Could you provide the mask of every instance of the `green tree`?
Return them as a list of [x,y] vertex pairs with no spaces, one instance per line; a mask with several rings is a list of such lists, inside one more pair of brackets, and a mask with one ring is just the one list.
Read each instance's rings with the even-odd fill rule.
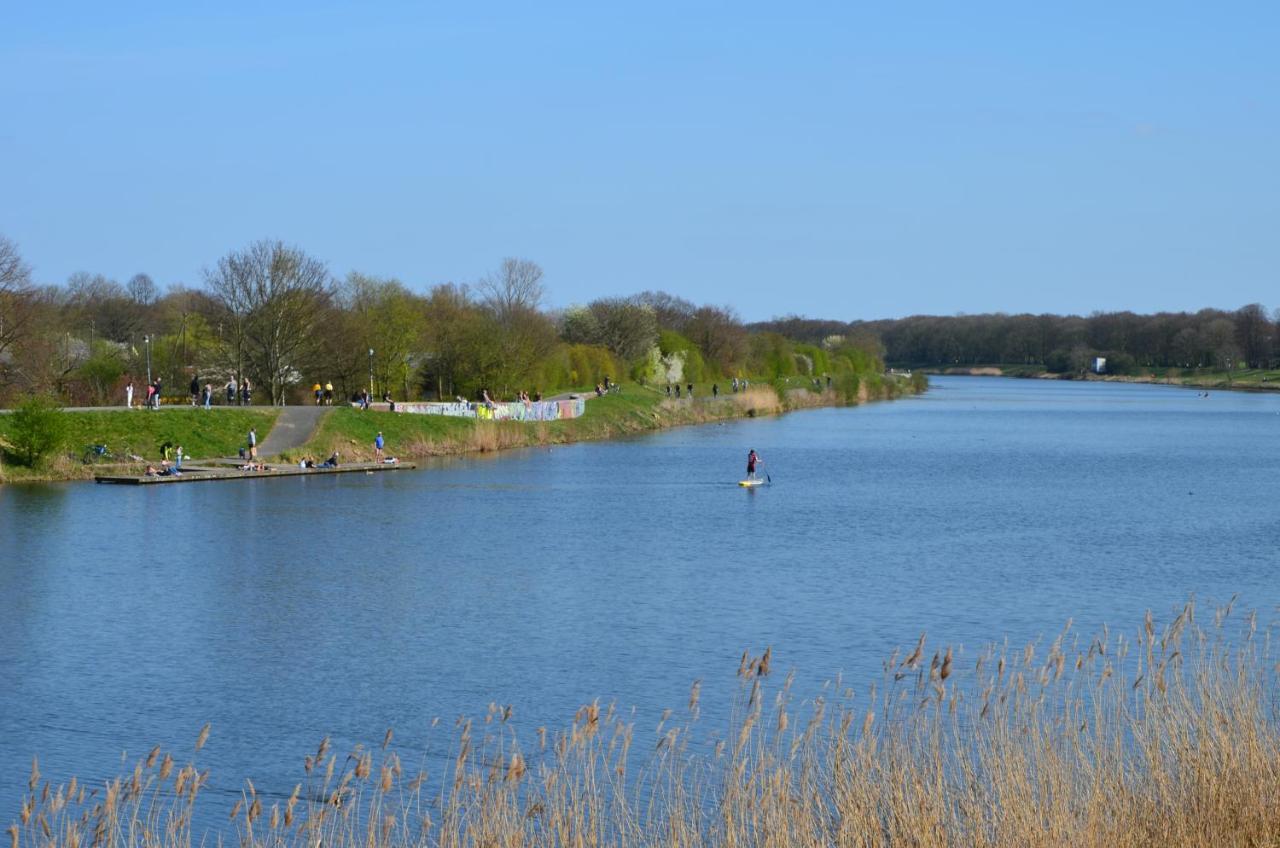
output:
[[368,356],[367,351],[373,349],[372,366],[377,385],[375,391],[394,391],[408,397],[413,358],[420,349],[424,333],[424,302],[395,279],[381,279],[352,272],[343,284],[342,297],[344,305],[352,312],[359,331],[356,341],[359,345],[357,358]]
[[482,303],[495,323],[497,331],[487,341],[487,346],[476,353],[484,353],[483,384],[500,395],[506,395],[525,385],[537,372],[545,358],[554,352],[558,342],[555,324],[540,310],[545,293],[541,268],[531,261],[509,258],[504,260],[498,271],[482,279],[477,286]]
[[17,459],[24,464],[33,468],[42,463],[51,455],[65,445],[68,437],[68,426],[57,399],[46,395],[38,395],[25,401],[12,412],[10,437]]
[[107,401],[109,394],[126,371],[126,366],[118,346],[102,340],[97,340],[91,345],[89,357],[79,365],[76,371],[77,376],[84,382],[95,403],[100,405]]

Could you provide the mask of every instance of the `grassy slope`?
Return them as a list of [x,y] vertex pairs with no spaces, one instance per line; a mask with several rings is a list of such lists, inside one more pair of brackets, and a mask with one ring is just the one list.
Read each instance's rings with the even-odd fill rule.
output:
[[[817,394],[801,389],[791,389],[784,404],[772,388],[761,388],[737,395],[674,401],[655,391],[628,384],[622,394],[590,399],[583,418],[541,423],[475,421],[469,419],[336,408],[325,419],[315,435],[303,449],[286,454],[289,459],[307,455],[321,460],[337,449],[342,458],[353,461],[372,457],[373,438],[380,429],[384,434],[389,454],[408,459],[610,438],[678,426],[757,415],[768,415],[806,407],[840,405],[840,399],[832,393]],[[867,400],[911,392],[907,387],[885,387],[860,399]]]
[[[122,459],[128,454],[136,454],[148,460],[159,460],[164,442],[183,446],[185,454],[196,459],[232,455],[244,444],[248,428],[257,426],[259,441],[266,437],[278,414],[278,410],[267,408],[205,410],[189,408],[150,412],[143,410],[110,410],[87,412],[64,412],[69,425],[69,439],[63,454],[39,469],[29,469],[16,465],[7,455],[0,471],[0,481],[79,479],[87,478],[109,466],[105,464],[85,465],[78,461],[86,446],[105,443],[113,454]],[[7,441],[12,423],[11,415],[0,415],[0,441]]]

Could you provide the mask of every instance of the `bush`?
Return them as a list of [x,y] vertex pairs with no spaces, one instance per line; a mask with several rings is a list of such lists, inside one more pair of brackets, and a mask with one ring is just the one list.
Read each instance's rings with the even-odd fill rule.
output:
[[19,462],[33,468],[40,464],[65,445],[68,437],[68,425],[57,400],[46,396],[36,396],[24,402],[15,409],[11,416],[10,439],[14,455]]

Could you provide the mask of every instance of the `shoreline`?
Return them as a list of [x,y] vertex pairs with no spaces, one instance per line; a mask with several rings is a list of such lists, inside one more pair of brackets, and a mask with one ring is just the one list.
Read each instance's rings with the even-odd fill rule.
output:
[[586,413],[579,418],[548,422],[483,421],[401,413],[336,409],[326,417],[304,447],[281,454],[282,459],[296,461],[305,456],[322,458],[337,449],[345,460],[359,461],[372,457],[372,439],[379,430],[386,433],[388,453],[408,461],[593,441],[605,441],[669,429],[747,418],[774,416],[807,409],[844,407],[914,395],[927,391],[927,382],[882,378],[875,381],[862,381],[853,397],[829,389],[818,394],[802,387],[785,388],[782,396],[770,385],[716,398],[674,399],[643,387],[628,385],[622,393],[589,398]]
[[[742,392],[715,397],[669,398],[655,390],[628,383],[621,393],[588,398],[586,412],[579,418],[546,422],[493,421],[341,407],[328,409],[301,447],[284,450],[270,458],[279,463],[295,463],[307,456],[320,461],[336,450],[345,464],[372,460],[372,442],[378,431],[386,433],[387,453],[407,461],[591,441],[603,441],[674,428],[747,418],[779,415],[806,409],[853,406],[919,394],[927,390],[927,381],[877,375],[860,381],[852,394],[832,389],[816,392],[806,387],[761,385]],[[39,470],[0,465],[0,486],[33,483],[92,482],[100,474],[126,476],[160,460],[119,463],[82,463],[66,454]],[[111,420],[121,411],[106,410],[64,413],[76,416],[77,436],[87,444],[112,441],[100,434],[120,422]],[[195,417],[185,430],[178,426],[137,438],[166,439],[179,445],[203,424]],[[239,435],[223,437],[224,444],[200,452],[200,460],[235,455]],[[268,408],[256,412],[272,422],[272,428],[258,434],[262,442],[270,438],[280,411]]]
[[1280,392],[1280,379],[1270,380],[1265,378],[1255,381],[1239,378],[1228,379],[1223,372],[1214,372],[1210,375],[1194,376],[1162,376],[1154,374],[1126,375],[1057,373],[1021,366],[1014,366],[1020,370],[1008,371],[1009,366],[974,366],[970,367],[951,367],[943,369],[926,368],[918,370],[930,376],[989,377],[1015,379],[1031,379],[1076,382],[1102,382],[1161,385],[1192,389],[1263,393]]

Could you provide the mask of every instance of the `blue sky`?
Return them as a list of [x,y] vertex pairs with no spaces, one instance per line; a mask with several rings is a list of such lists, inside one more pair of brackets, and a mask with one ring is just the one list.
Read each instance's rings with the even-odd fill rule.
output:
[[259,237],[281,238],[323,259],[338,276],[352,270],[400,278],[412,287],[475,280],[510,254],[540,262],[556,306],[656,287],[702,302],[733,304],[747,320],[789,313],[849,319],[928,313],[1233,308],[1254,301],[1280,307],[1275,284],[1280,255],[1280,4],[1084,3],[934,4],[603,4],[227,4],[9,3],[0,26],[0,232],[15,240],[41,282],[60,282],[77,270],[195,284],[218,257]]

